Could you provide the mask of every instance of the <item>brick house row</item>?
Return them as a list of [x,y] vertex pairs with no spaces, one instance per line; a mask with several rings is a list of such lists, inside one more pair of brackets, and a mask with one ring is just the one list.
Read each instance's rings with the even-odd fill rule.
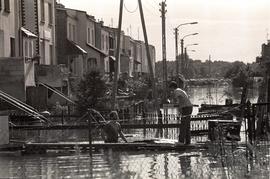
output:
[[[89,15],[84,11],[66,8],[62,4],[58,4],[53,0],[0,0],[0,78],[4,78],[8,80],[0,82],[0,90],[11,91],[11,95],[24,101],[40,109],[45,109],[49,103],[53,105],[56,101],[61,101],[60,97],[52,93],[41,84],[45,84],[57,89],[72,98],[74,97],[73,89],[77,82],[88,72],[92,70],[99,70],[104,77],[112,77],[114,72],[115,54],[116,50],[117,28],[108,27],[101,21],[97,21],[94,16]],[[144,42],[133,39],[121,32],[121,51],[119,68],[119,74],[127,74],[131,77],[148,76],[149,73]],[[150,44],[150,49],[153,65],[155,68],[155,47]],[[19,83],[22,91],[18,92],[15,90]],[[18,64],[22,66],[21,68],[15,68]],[[14,79],[14,74],[17,75]]]

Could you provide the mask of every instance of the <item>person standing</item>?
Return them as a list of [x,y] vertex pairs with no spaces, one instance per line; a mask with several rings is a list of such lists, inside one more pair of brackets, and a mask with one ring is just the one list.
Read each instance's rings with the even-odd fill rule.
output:
[[179,142],[181,143],[190,144],[190,120],[193,108],[193,106],[186,92],[183,90],[184,84],[183,82],[179,83],[179,89],[176,82],[174,81],[172,81],[169,85],[169,90],[171,91],[171,95],[173,103],[176,103],[178,108],[178,113],[182,113],[182,117],[180,127]]

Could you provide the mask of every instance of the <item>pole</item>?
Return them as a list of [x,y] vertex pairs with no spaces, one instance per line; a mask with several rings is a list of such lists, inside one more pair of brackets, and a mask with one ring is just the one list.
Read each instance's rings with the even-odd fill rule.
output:
[[125,0],[120,0],[119,18],[118,26],[117,43],[116,60],[114,67],[115,67],[114,78],[114,82],[112,94],[111,109],[114,110],[115,110],[115,106],[117,90],[118,73],[119,68],[120,54],[120,39],[121,33],[122,21],[123,5],[123,1]]
[[180,57],[181,61],[181,72],[183,75],[183,63],[184,49],[184,39],[181,39],[181,59]]
[[151,83],[152,81],[153,94],[155,102],[155,109],[157,109],[157,101],[156,86],[154,76],[153,68],[150,54],[148,40],[146,29],[144,18],[144,16],[142,6],[141,0],[138,0],[139,7],[141,20],[143,31],[145,43],[146,48],[146,52],[148,63],[148,65],[150,73]]
[[166,4],[167,3],[163,1],[160,5],[161,5],[161,9],[162,25],[162,51],[163,67],[163,83],[164,99],[167,99],[167,68],[166,51],[166,32],[165,21],[165,17],[166,9],[165,11]]
[[187,48],[185,46],[184,51],[184,68],[186,72],[187,64],[187,59],[188,61],[187,54]]
[[88,129],[89,127],[88,131],[89,143],[89,155],[91,160],[92,158],[92,117],[89,111],[88,112],[88,117],[89,115],[88,124]]
[[175,57],[176,65],[176,76],[178,76],[179,72],[179,67],[178,52],[178,28],[175,28],[175,53],[176,59]]

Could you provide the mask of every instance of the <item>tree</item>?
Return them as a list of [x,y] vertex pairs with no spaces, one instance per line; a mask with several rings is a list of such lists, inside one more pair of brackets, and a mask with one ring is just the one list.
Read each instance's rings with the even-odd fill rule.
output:
[[92,71],[87,74],[84,77],[80,82],[78,86],[77,95],[78,111],[81,112],[87,112],[85,111],[89,108],[101,109],[104,109],[105,105],[105,95],[107,88],[104,81],[103,81],[99,71]]

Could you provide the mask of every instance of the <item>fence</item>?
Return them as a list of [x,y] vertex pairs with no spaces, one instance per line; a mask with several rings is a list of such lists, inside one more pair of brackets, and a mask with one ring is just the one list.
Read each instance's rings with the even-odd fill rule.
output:
[[[170,142],[177,138],[182,117],[175,114],[163,115],[159,113],[147,113],[138,115],[133,119],[121,119],[122,127],[129,143],[125,146],[125,143],[117,144],[107,144],[101,143],[100,132],[95,123],[91,123],[92,127],[87,124],[89,118],[80,118],[77,116],[55,116],[50,120],[57,123],[58,127],[46,126],[35,127],[23,126],[20,128],[14,126],[10,132],[13,139],[28,139],[29,145],[33,145],[31,151],[27,158],[21,159],[24,167],[20,167],[19,159],[10,158],[11,163],[8,170],[11,174],[7,177],[20,177],[24,176],[28,177],[41,176],[45,175],[52,178],[127,178],[218,178],[227,177],[232,178],[236,177],[241,178],[247,175],[259,177],[269,177],[269,144],[269,138],[267,138],[267,128],[265,124],[269,121],[269,116],[267,112],[268,104],[255,104],[248,106],[246,112],[247,124],[247,135],[250,141],[252,140],[251,145],[245,145],[239,146],[233,141],[229,142],[224,140],[223,135],[222,126],[216,135],[220,140],[214,141],[210,145],[206,145],[207,149],[201,148],[196,144],[207,141],[207,135],[198,135],[208,131],[208,120],[213,119],[221,118],[222,116],[216,114],[195,116],[191,116],[191,129],[193,136],[192,143],[195,147],[168,148]],[[50,150],[46,151],[51,155],[31,155],[36,152],[45,152],[33,144],[37,142],[43,142]],[[159,149],[153,147],[154,138],[162,138],[159,145]],[[91,150],[91,158],[89,155],[89,137],[90,135],[92,147],[96,150]],[[253,126],[258,126],[259,116],[261,120],[260,131]],[[58,153],[60,148],[68,152]],[[89,133],[89,126],[93,132]],[[263,110],[263,115],[258,112]],[[167,141],[162,139],[167,137]],[[263,135],[259,135],[261,131]]]

